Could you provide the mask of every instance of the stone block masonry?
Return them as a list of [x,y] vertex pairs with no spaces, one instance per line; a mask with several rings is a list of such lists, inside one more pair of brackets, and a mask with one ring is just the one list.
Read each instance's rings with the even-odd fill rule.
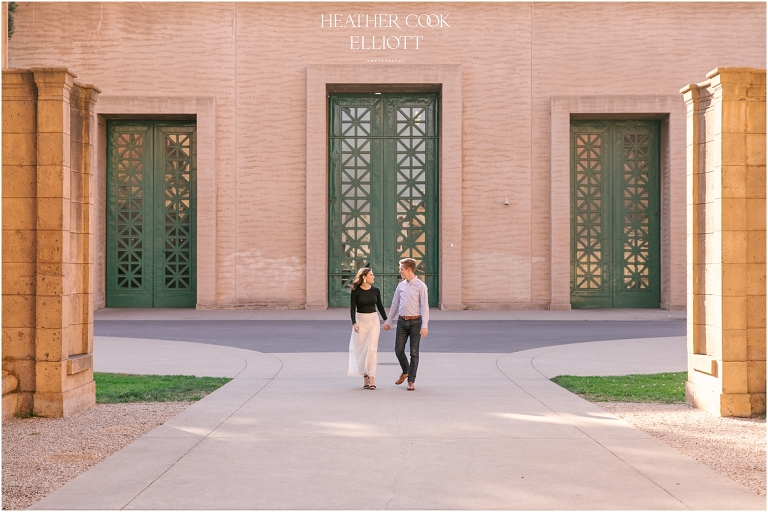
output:
[[721,416],[753,416],[766,412],[766,121],[766,69],[742,68],[718,68],[707,75],[708,81],[682,88],[687,107],[687,128],[688,168],[687,172],[688,244],[688,342],[689,362],[686,402]]
[[91,218],[93,200],[91,164],[94,160],[95,117],[94,108],[99,91],[95,86],[77,83],[75,74],[65,68],[33,68],[29,70],[5,69],[2,76],[3,186],[3,269],[2,351],[3,355],[3,418],[16,413],[46,416],[66,416],[95,404],[92,357],[93,347],[93,234]]

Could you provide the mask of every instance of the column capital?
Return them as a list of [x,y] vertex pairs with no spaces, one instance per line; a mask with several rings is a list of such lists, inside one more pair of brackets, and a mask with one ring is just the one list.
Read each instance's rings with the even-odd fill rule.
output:
[[74,80],[77,76],[74,72],[62,67],[35,67],[29,69],[34,75],[35,81],[38,87],[38,100],[68,100],[70,92],[74,84]]
[[100,89],[92,84],[84,84],[76,80],[74,82],[75,87],[74,91],[83,102],[82,107],[83,110],[94,111],[96,102],[101,91]]
[[684,95],[684,100],[689,110],[693,105],[694,107],[699,95],[699,85],[691,83],[680,89],[680,93]]
[[753,81],[765,83],[765,68],[739,67],[718,67],[706,74],[707,79],[714,79],[719,76],[719,82],[747,82],[752,83]]

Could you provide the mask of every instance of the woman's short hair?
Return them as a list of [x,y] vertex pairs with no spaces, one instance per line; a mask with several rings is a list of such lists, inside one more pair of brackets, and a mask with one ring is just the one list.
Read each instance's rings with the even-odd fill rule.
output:
[[412,258],[404,258],[399,261],[399,264],[404,267],[409,269],[414,272],[415,272],[416,268],[416,262],[417,261]]

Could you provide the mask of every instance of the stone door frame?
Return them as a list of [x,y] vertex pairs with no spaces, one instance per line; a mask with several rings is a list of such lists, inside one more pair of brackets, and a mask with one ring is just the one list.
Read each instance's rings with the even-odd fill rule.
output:
[[307,66],[306,183],[306,310],[328,309],[328,112],[327,101],[329,92],[409,92],[440,91],[439,211],[439,271],[440,279],[438,304],[441,309],[460,310],[462,306],[461,252],[462,244],[462,88],[461,65],[311,65]]
[[660,249],[661,277],[661,309],[685,310],[686,296],[686,108],[679,95],[623,96],[552,96],[550,100],[550,225],[550,310],[570,309],[570,119],[659,119],[661,127],[660,142],[661,245]]
[[217,241],[216,222],[200,222],[200,219],[217,219],[216,123],[216,103],[214,97],[185,97],[113,96],[101,95],[96,105],[98,120],[97,161],[94,197],[95,228],[97,243],[94,249],[94,263],[96,268],[95,285],[95,309],[105,306],[106,255],[105,251],[106,231],[106,119],[117,116],[124,117],[136,116],[143,118],[177,116],[192,116],[196,117],[197,137],[197,182],[198,186],[197,201],[197,309],[216,309],[216,255]]

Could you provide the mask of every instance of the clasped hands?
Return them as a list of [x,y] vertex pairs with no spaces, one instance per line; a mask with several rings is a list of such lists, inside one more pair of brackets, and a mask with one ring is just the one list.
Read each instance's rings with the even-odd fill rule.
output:
[[[421,337],[426,338],[428,334],[428,329],[426,328],[422,328],[421,327],[420,332]],[[390,330],[391,326],[392,325],[386,324],[382,324],[383,329],[386,330]]]
[[[422,338],[426,338],[428,334],[428,329],[424,328],[420,328],[420,334]],[[360,328],[358,324],[356,322],[353,326],[355,332],[358,333],[360,332]],[[381,327],[385,330],[390,330],[391,326],[392,325],[386,324],[382,324]]]

